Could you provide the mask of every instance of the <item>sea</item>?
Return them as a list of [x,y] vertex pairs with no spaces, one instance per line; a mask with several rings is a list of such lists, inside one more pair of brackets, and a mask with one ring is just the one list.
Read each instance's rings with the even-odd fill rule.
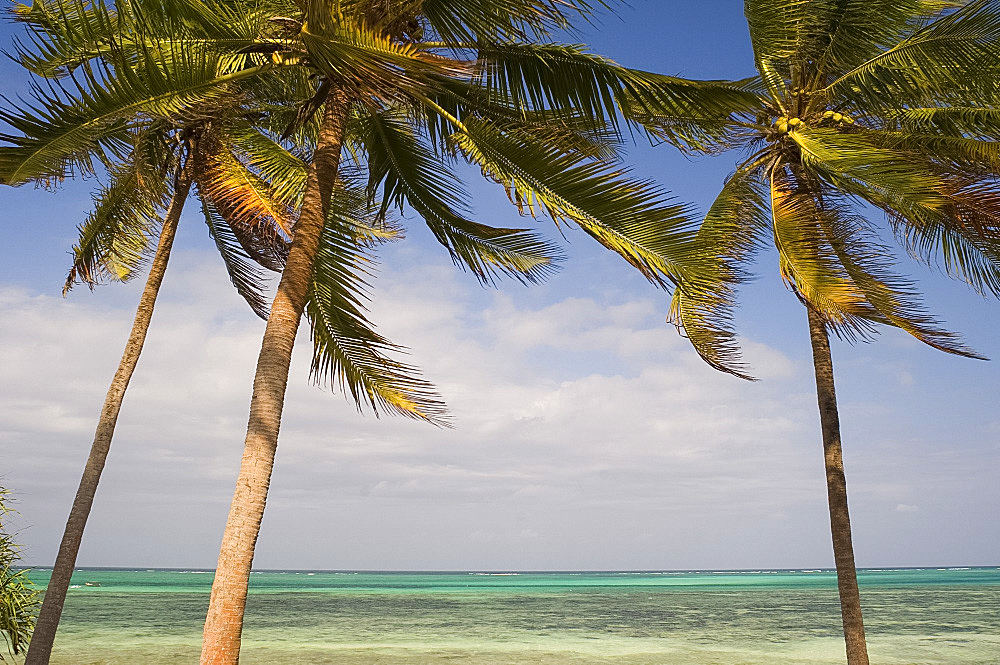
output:
[[[349,665],[829,665],[845,663],[835,573],[822,569],[608,572],[547,572],[479,571],[466,572],[254,571],[251,577],[241,660],[242,664]],[[197,662],[203,621],[213,576],[211,570],[83,568],[75,572],[51,664],[56,665],[174,665]],[[860,570],[859,579],[873,665],[1000,665],[1000,567],[945,567],[939,568]],[[30,577],[43,587],[50,573],[36,568]]]

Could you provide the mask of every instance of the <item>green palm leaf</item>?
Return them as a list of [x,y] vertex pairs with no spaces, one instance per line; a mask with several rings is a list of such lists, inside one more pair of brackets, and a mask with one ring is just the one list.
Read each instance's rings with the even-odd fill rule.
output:
[[269,315],[269,299],[266,292],[267,276],[255,260],[245,249],[239,237],[209,200],[202,197],[202,209],[210,235],[222,259],[231,282],[239,294],[259,317],[266,320]]
[[366,277],[371,274],[372,258],[360,248],[356,241],[355,223],[342,219],[335,205],[322,238],[305,313],[311,323],[313,346],[312,377],[318,383],[337,384],[349,391],[358,407],[367,403],[376,414],[386,411],[447,426],[445,407],[431,385],[419,377],[417,369],[388,356],[404,350],[375,332],[365,315],[367,296]]
[[675,290],[668,319],[679,327],[702,358],[713,368],[753,381],[741,360],[733,320],[737,284],[747,279],[746,267],[750,264],[771,228],[771,217],[768,198],[768,188],[759,175],[749,168],[734,173],[728,180],[707,213],[698,231],[698,235],[706,260],[715,262],[711,269],[703,269],[703,274],[712,278],[699,285],[683,285]]
[[78,68],[82,80],[74,79],[76,85],[75,96],[55,87],[47,89],[35,86],[33,91],[34,103],[10,110],[0,111],[0,118],[21,134],[1,134],[0,139],[9,144],[0,148],[0,181],[9,185],[48,178],[62,178],[78,169],[85,173],[93,172],[93,155],[107,162],[115,161],[108,155],[123,157],[128,144],[125,134],[127,126],[148,118],[174,118],[183,112],[191,114],[193,105],[201,106],[201,113],[208,113],[225,92],[225,84],[252,77],[274,66],[265,65],[221,76],[216,75],[218,60],[198,51],[173,53],[173,64],[178,68],[164,69],[153,53],[144,50],[142,59],[135,69],[124,68],[98,73],[87,63]]
[[380,188],[384,207],[408,204],[423,217],[439,242],[447,248],[456,264],[465,266],[483,282],[491,282],[500,273],[527,282],[535,282],[547,276],[561,257],[558,249],[529,230],[488,227],[469,220],[466,216],[468,209],[464,192],[457,186],[458,178],[426,145],[422,145],[405,119],[385,114],[373,114],[364,120],[361,130],[366,146],[370,179],[369,190],[373,193]]
[[504,185],[519,208],[533,215],[545,212],[555,221],[572,221],[603,245],[618,253],[652,282],[660,286],[697,278],[686,269],[696,263],[698,254],[693,241],[694,224],[687,206],[670,203],[664,192],[648,182],[630,179],[625,170],[566,151],[561,146],[541,144],[532,134],[521,135],[503,131],[486,121],[471,121],[451,138],[469,161],[480,166],[488,176]]
[[875,322],[898,327],[928,345],[943,351],[969,357],[984,359],[963,345],[957,334],[940,329],[938,322],[924,311],[916,287],[912,282],[895,273],[890,249],[876,239],[864,219],[850,213],[847,205],[828,195],[824,200],[823,215],[817,217],[840,264],[849,278],[864,294],[866,300],[878,314],[870,318]]
[[110,173],[110,183],[94,195],[94,209],[83,224],[79,226],[79,240],[73,248],[73,262],[63,289],[64,295],[78,282],[83,282],[92,288],[105,278],[124,282],[132,278],[140,267],[151,242],[155,241],[160,221],[155,208],[166,200],[162,176],[158,181],[143,177],[142,168],[135,161]]
[[974,0],[960,9],[937,20],[903,40],[839,76],[822,90],[822,94],[856,100],[861,105],[872,108],[915,104],[934,97],[947,99],[959,91],[971,89],[981,94],[992,96],[995,87],[990,82],[1000,71],[1000,55],[995,47],[1000,38],[1000,7],[992,0]]
[[491,41],[502,42],[544,37],[554,30],[567,28],[572,14],[587,16],[597,7],[608,4],[600,0],[591,3],[584,0],[424,0],[420,6],[421,12],[434,36],[446,43],[455,44],[481,43]]

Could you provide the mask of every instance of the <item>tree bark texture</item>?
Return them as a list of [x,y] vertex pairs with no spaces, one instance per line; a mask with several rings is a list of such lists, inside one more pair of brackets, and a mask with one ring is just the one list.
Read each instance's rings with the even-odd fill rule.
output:
[[243,458],[221,546],[205,625],[201,663],[205,665],[238,664],[249,577],[273,467],[294,340],[307,299],[314,263],[339,166],[341,147],[348,105],[344,97],[334,92],[326,103],[317,149],[309,171],[300,216],[293,230],[293,240],[266,326],[255,375]]
[[67,522],[26,657],[25,665],[45,665],[49,662],[58,626],[86,524],[109,452],[117,420],[128,385],[136,367],[147,335],[159,289],[165,273],[180,216],[192,182],[189,166],[185,165],[178,171],[173,195],[165,215],[157,247],[122,358],[106,395],[87,462]]
[[839,418],[835,390],[832,359],[827,328],[821,316],[811,308],[807,306],[824,450],[826,477],[833,546],[836,566],[848,665],[869,665],[865,634],[855,564],[842,451]]

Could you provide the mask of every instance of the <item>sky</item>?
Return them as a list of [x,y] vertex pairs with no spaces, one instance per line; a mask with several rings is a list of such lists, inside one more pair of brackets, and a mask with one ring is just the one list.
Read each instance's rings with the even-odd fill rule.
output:
[[[533,288],[510,282],[486,289],[456,267],[414,216],[407,215],[408,238],[385,248],[373,292],[371,319],[439,389],[453,413],[453,430],[357,411],[341,393],[309,384],[309,336],[300,334],[293,361],[275,470],[255,563],[258,568],[436,570],[708,569],[832,566],[820,437],[804,310],[777,279],[774,255],[761,256],[758,279],[744,289],[737,318],[746,357],[760,381],[752,384],[711,370],[664,319],[670,297],[574,228],[562,240],[548,222],[519,217],[500,190],[469,173],[478,219],[490,224],[536,226],[563,242],[568,258],[559,273]],[[213,567],[241,455],[254,365],[263,328],[228,283],[195,205],[184,216],[144,352],[126,399],[78,563],[84,566]],[[998,364],[944,355],[890,329],[870,344],[833,343],[857,561],[860,566],[996,565],[1000,539]],[[29,188],[0,188],[0,479],[15,495],[20,516],[15,524],[27,564],[51,566],[103,399],[120,356],[142,281],[59,295],[78,225],[87,214],[96,180],[68,183],[56,194]],[[694,78],[740,78],[754,73],[741,2],[725,0],[691,3],[633,0],[632,5],[571,37],[626,65]],[[737,155],[693,159],[639,139],[628,160],[637,175],[656,179],[679,199],[706,210]],[[1000,305],[912,262],[931,309],[985,356],[1000,358]],[[4,95],[23,91],[23,77],[12,62],[0,62]],[[0,38],[7,49],[13,27],[4,24]]]

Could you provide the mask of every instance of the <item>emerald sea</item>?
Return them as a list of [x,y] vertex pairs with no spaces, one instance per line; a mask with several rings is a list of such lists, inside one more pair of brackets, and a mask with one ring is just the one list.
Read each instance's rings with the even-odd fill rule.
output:
[[[835,574],[827,569],[781,570],[598,572],[454,572],[254,571],[251,580],[241,662],[246,664],[429,665],[449,664],[488,665],[542,664],[589,665],[818,665],[844,662]],[[82,568],[74,576],[52,661],[52,665],[161,665],[197,662],[203,620],[213,575],[210,570]],[[1000,665],[1000,567],[957,568],[869,569],[859,571],[863,605],[873,665]],[[49,571],[36,568],[30,577],[44,588]]]

